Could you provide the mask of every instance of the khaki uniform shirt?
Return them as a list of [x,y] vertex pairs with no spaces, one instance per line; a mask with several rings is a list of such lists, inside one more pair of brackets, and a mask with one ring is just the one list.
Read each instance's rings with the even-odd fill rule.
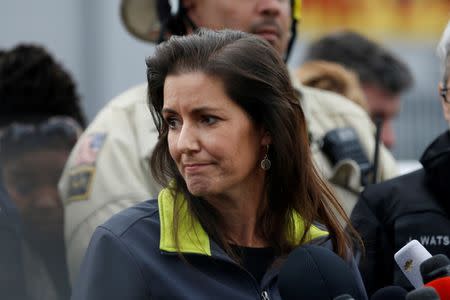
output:
[[[96,227],[124,208],[147,199],[156,198],[160,188],[152,178],[149,167],[149,158],[158,135],[146,102],[147,92],[146,85],[141,85],[128,90],[120,95],[105,106],[86,130],[74,148],[65,167],[59,186],[65,209],[65,232],[68,264],[72,283],[76,277],[90,239]],[[349,126],[355,128],[369,157],[373,157],[374,141],[374,126],[366,113],[359,107],[350,101],[335,94],[298,86],[303,95],[302,103],[310,132],[314,140],[318,139],[331,129]],[[313,143],[313,156],[319,169],[329,181],[333,183],[341,203],[349,215],[355,203],[360,190],[359,166],[354,162],[349,160],[333,168],[327,158]],[[380,178],[384,180],[396,175],[395,161],[383,146],[380,150]]]

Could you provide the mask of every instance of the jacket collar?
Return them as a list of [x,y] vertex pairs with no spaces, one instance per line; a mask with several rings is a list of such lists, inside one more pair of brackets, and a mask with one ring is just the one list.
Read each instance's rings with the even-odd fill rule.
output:
[[437,138],[427,147],[422,156],[420,160],[426,171],[430,171],[434,169],[442,167],[442,162],[449,160],[450,155],[450,133],[448,130],[442,134]]
[[[160,250],[167,252],[178,252],[175,239],[173,233],[173,229],[175,210],[178,213],[179,249],[181,253],[201,254],[202,255],[212,256],[212,246],[213,242],[209,238],[206,232],[196,218],[189,213],[187,202],[182,194],[175,195],[173,191],[169,188],[165,188],[159,193],[158,200],[160,223]],[[304,231],[304,227],[303,220],[299,214],[294,214],[294,235],[296,238],[295,243],[299,244]],[[310,229],[305,242],[308,242],[314,239],[328,235],[328,232],[324,231],[313,225]]]
[[428,189],[435,197],[447,212],[450,213],[450,201],[448,201],[448,196],[450,193],[450,186],[448,183],[448,178],[450,167],[450,131],[447,131],[442,134],[427,147],[420,161],[424,167],[425,173],[425,184]]

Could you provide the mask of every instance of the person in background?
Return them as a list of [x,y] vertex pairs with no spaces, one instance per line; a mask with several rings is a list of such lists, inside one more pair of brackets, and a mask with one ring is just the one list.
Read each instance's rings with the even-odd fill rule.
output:
[[[149,159],[157,140],[158,134],[147,111],[146,98],[147,88],[145,84],[130,89],[108,103],[93,120],[73,150],[64,171],[59,185],[67,216],[65,225],[71,281],[75,278],[79,270],[82,259],[95,228],[117,212],[141,201],[156,196],[161,187],[150,174]],[[132,34],[148,41],[158,43],[170,36],[188,34],[201,27],[213,29],[234,29],[258,35],[268,41],[285,61],[295,37],[296,25],[300,17],[301,1],[257,0],[246,1],[234,0],[185,0],[177,1],[123,0],[121,8],[121,15],[127,28]],[[373,124],[364,110],[337,94],[301,86],[292,76],[293,84],[302,95],[300,102],[305,112],[314,160],[323,176],[333,185],[347,214],[351,212],[361,189],[361,166],[350,157],[346,157],[339,165],[332,163],[329,157],[320,148],[321,140],[328,131],[342,127],[353,128],[363,153],[372,161],[375,146]],[[395,163],[390,153],[383,146],[380,152],[379,181],[397,175]]]
[[20,44],[12,49],[5,51],[0,58],[0,185],[2,192],[0,203],[0,244],[0,298],[13,300],[52,299],[69,299],[70,291],[63,233],[64,213],[57,186],[62,170],[71,150],[80,134],[85,122],[75,85],[69,73],[41,46],[29,44]]
[[[412,289],[411,285],[394,261],[394,253],[411,240],[416,238],[432,255],[439,254],[450,256],[450,187],[448,180],[450,173],[450,131],[447,130],[433,141],[424,152],[420,160],[424,168],[419,170],[385,182],[367,187],[363,193],[354,210],[351,218],[354,226],[360,233],[364,241],[366,253],[359,265],[368,293],[372,294],[375,290],[387,285],[397,285]],[[445,119],[450,123],[450,99],[448,92],[450,85],[450,22],[446,28],[438,47],[438,53],[443,71],[442,79],[439,83],[439,93]]]
[[[5,242],[5,246],[0,247],[0,264],[2,271],[0,274],[0,296],[13,300],[22,300],[27,298],[27,295],[23,287],[24,283],[23,279],[24,275],[21,256],[17,255],[21,248],[21,238],[19,225],[20,221],[18,214],[17,209],[10,200],[8,195],[0,179],[0,240]],[[7,52],[6,50],[0,49],[0,61],[3,59]]]
[[366,99],[358,78],[355,73],[336,63],[324,61],[309,61],[304,64],[295,71],[296,76],[303,85],[320,89],[331,91],[342,95],[360,106],[367,111],[368,107]]
[[[253,299],[281,299],[277,288],[278,274],[284,258],[297,246],[310,242],[323,243],[328,239],[329,245],[344,259],[351,258],[351,237],[339,223],[335,213],[348,220],[341,206],[315,168],[311,157],[305,120],[298,98],[298,94],[291,84],[287,68],[277,52],[262,38],[232,30],[214,31],[204,29],[197,34],[184,37],[173,37],[157,47],[155,55],[147,59],[148,99],[159,137],[151,158],[151,169],[154,176],[165,189],[160,192],[157,200],[146,201],[119,213],[97,229],[89,246],[72,296],[72,300],[117,299]],[[364,299],[365,293],[361,285],[355,299]],[[326,227],[321,230],[315,222],[321,222]]]
[[395,145],[396,139],[393,124],[393,120],[399,112],[401,107],[400,97],[413,84],[413,78],[410,69],[401,59],[380,45],[356,32],[344,30],[328,34],[313,42],[306,51],[305,58],[305,62],[313,60],[320,60],[334,62],[339,64],[356,73],[360,81],[367,100],[369,114],[374,120],[379,118],[382,122],[381,140],[387,148],[391,148]]

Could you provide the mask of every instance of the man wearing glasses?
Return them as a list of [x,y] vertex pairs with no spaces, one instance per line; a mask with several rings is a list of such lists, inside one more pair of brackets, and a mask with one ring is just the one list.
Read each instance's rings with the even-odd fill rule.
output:
[[[366,255],[360,265],[360,270],[369,295],[380,288],[389,285],[396,285],[411,289],[409,282],[394,262],[394,253],[412,239],[419,240],[432,255],[439,254],[444,254],[450,257],[450,186],[449,182],[450,170],[450,131],[447,130],[432,142],[421,157],[422,169],[377,185],[370,186],[363,192],[352,213],[352,223],[362,236],[365,244]],[[443,74],[439,87],[444,116],[450,126],[450,96],[448,92],[450,85],[450,22],[445,31],[437,50],[441,63]]]

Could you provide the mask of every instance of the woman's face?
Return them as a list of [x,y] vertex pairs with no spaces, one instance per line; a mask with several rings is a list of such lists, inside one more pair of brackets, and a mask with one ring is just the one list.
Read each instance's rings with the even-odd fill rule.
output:
[[163,116],[168,125],[168,144],[170,153],[187,185],[188,189],[193,195],[206,197],[211,196],[241,194],[242,189],[254,189],[262,185],[264,180],[264,171],[259,168],[259,164],[265,153],[266,146],[270,141],[269,137],[261,128],[256,128],[246,112],[226,95],[221,80],[214,77],[208,76],[201,72],[193,72],[185,74],[171,75],[166,78],[164,86],[164,95]]

